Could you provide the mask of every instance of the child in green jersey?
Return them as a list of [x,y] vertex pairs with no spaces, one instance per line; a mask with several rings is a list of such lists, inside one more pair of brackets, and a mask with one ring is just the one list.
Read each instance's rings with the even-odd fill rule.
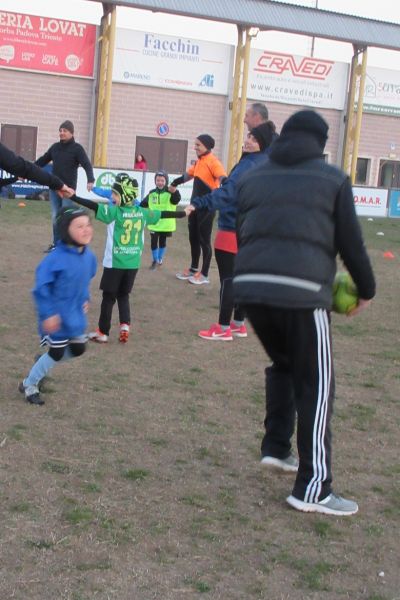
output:
[[96,219],[107,224],[107,237],[103,263],[104,269],[100,284],[102,292],[102,299],[100,315],[97,330],[89,334],[89,338],[100,343],[107,343],[111,326],[112,311],[116,300],[118,305],[120,326],[119,341],[123,343],[128,342],[131,320],[129,296],[131,291],[140,265],[144,242],[144,232],[146,225],[156,224],[161,218],[181,218],[187,216],[187,211],[162,211],[146,209],[135,205],[135,200],[138,196],[138,182],[126,175],[115,180],[112,190],[113,205],[99,204],[90,200],[72,196],[72,200],[96,212]]

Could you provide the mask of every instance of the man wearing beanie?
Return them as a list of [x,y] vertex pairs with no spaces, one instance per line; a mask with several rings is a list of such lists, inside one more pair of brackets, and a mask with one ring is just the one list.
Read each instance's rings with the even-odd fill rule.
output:
[[[285,122],[279,138],[272,145],[268,160],[243,177],[238,185],[238,216],[237,220],[238,252],[235,263],[233,284],[235,301],[242,306],[272,363],[266,370],[266,402],[265,433],[261,446],[262,466],[297,474],[292,492],[287,499],[288,504],[297,510],[343,516],[355,514],[358,509],[356,502],[337,496],[332,490],[331,453],[331,418],[334,394],[334,376],[331,341],[330,313],[332,305],[332,289],[338,254],[355,282],[359,295],[358,306],[349,313],[352,317],[368,306],[375,293],[375,280],[356,214],[350,180],[344,172],[326,163],[323,154],[329,126],[317,112],[304,110],[294,114]],[[291,452],[291,438],[294,432],[296,412],[299,464]]]
[[[36,160],[36,164],[42,167],[52,162],[52,172],[71,188],[76,191],[78,170],[79,166],[82,166],[86,173],[87,179],[87,188],[89,192],[92,188],[95,180],[91,163],[83,147],[74,140],[74,124],[69,120],[64,120],[59,127],[59,142],[54,143],[41,157]],[[71,206],[71,201],[68,199],[61,199],[58,194],[50,191],[50,197],[53,228],[53,242],[49,247],[47,252],[53,250],[59,238],[55,223],[57,215],[61,207]]]
[[[190,284],[200,285],[209,283],[208,274],[212,255],[211,236],[215,212],[211,212],[206,209],[201,209],[191,213],[188,220],[189,236],[191,251],[191,262],[190,267],[176,274],[177,279],[188,280]],[[226,177],[226,172],[222,164],[212,151],[215,145],[215,141],[210,134],[201,134],[195,140],[194,149],[198,159],[181,177],[175,179],[169,188],[170,193],[174,193],[178,185],[193,179],[192,198],[202,196],[219,187],[222,178]],[[202,267],[199,271],[199,264],[202,252]]]

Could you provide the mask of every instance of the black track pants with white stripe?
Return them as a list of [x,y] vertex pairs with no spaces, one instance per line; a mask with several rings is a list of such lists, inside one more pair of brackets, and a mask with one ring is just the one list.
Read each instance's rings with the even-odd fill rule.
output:
[[266,415],[265,424],[266,430],[262,446],[262,453],[284,459],[290,452],[290,438],[293,432],[295,411],[297,414],[297,444],[300,462],[298,473],[292,493],[297,498],[306,502],[315,502],[324,498],[331,493],[331,439],[330,424],[334,394],[334,375],[331,346],[330,315],[325,309],[282,309],[264,306],[248,305],[244,309],[260,341],[274,364],[266,370]]

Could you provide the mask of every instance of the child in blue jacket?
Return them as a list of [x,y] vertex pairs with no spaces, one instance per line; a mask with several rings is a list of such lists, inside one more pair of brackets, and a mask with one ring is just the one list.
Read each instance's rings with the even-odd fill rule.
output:
[[42,339],[41,344],[49,347],[48,352],[42,355],[33,366],[28,376],[19,385],[20,392],[24,394],[27,401],[35,405],[42,405],[45,401],[40,397],[39,386],[40,382],[58,362],[82,355],[86,348],[87,337],[85,333],[87,326],[86,315],[90,298],[89,285],[96,272],[96,257],[88,246],[93,236],[93,229],[89,216],[81,207],[61,208],[56,222],[60,239],[54,250],[45,257],[37,267],[33,295],[37,310],[39,333]]

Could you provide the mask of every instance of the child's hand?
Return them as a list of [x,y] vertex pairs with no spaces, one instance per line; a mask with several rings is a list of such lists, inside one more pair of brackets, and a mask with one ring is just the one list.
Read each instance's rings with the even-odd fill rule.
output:
[[86,315],[88,313],[89,309],[89,303],[87,300],[86,302],[84,302],[83,307],[83,311]]
[[168,186],[168,191],[173,194],[176,190],[177,188],[178,187],[171,185]]
[[42,321],[42,327],[44,332],[47,333],[53,333],[59,330],[60,328],[61,322],[60,315],[56,314]]
[[185,211],[186,216],[188,216],[197,209],[192,205],[189,205],[184,208],[184,213]]

